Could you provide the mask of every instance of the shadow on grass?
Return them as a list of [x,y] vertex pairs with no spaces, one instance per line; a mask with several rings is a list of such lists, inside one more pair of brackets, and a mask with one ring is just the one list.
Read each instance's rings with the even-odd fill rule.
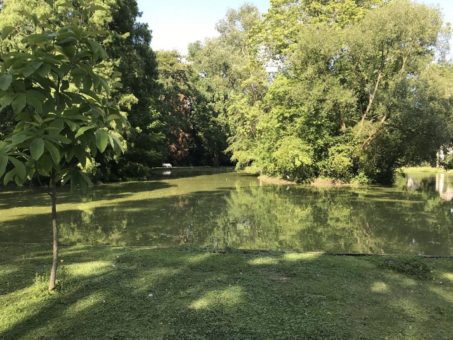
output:
[[375,261],[368,258],[340,257],[327,256],[316,253],[289,254],[273,253],[240,253],[222,254],[184,251],[180,249],[123,248],[100,247],[64,249],[62,256],[64,260],[60,292],[49,295],[45,292],[45,285],[36,282],[32,284],[36,269],[49,264],[49,259],[42,257],[42,249],[24,247],[22,252],[32,254],[24,261],[19,250],[7,262],[9,270],[23,273],[19,278],[15,276],[17,286],[0,296],[6,317],[0,318],[0,337],[5,339],[30,338],[245,338],[399,338],[447,338],[453,334],[453,282],[446,279],[446,273],[452,274],[452,260],[423,260],[434,268],[433,279],[425,280],[379,267]]

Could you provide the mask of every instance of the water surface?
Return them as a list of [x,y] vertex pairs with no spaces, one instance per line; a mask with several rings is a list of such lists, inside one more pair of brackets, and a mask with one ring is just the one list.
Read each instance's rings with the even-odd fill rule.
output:
[[[412,254],[444,256],[453,256],[453,176],[416,174],[399,178],[395,187],[333,188],[313,188],[305,186],[277,186],[263,184],[255,177],[222,169],[200,169],[191,171],[179,170],[157,174],[154,181],[101,185],[84,194],[61,191],[58,208],[62,244],[89,244],[171,246],[179,245],[201,247],[220,250],[229,248],[240,249],[317,251],[340,253]],[[48,195],[42,191],[4,189],[0,194],[0,242],[50,243],[51,235]]]

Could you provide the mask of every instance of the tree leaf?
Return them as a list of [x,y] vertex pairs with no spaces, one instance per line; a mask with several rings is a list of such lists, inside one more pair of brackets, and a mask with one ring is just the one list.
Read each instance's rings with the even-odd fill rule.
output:
[[42,155],[44,152],[44,142],[42,138],[37,138],[33,140],[33,141],[30,145],[30,151],[31,155],[34,160],[39,160],[39,159]]
[[22,133],[13,134],[11,138],[13,145],[18,145],[24,142],[30,138],[31,137],[24,132],[20,132]]
[[75,138],[77,138],[84,134],[85,132],[95,128],[97,126],[93,125],[88,125],[90,126],[85,126],[80,128],[77,133],[76,132]]
[[15,113],[18,114],[22,112],[26,105],[26,95],[23,93],[19,93],[15,98],[12,103],[12,107]]
[[26,78],[28,77],[38,70],[43,64],[43,62],[41,61],[36,61],[34,62],[28,62],[27,64],[22,71],[22,73]]
[[27,104],[28,104],[35,108],[38,113],[42,113],[43,111],[43,104],[45,97],[43,94],[38,91],[34,90],[31,90],[26,92],[26,96]]
[[15,168],[16,172],[15,170],[16,173],[23,182],[26,178],[26,169],[24,163],[20,161],[13,157],[9,157],[9,159],[13,164]]
[[109,140],[109,136],[108,132],[102,129],[100,129],[95,132],[96,140],[96,145],[99,151],[102,153],[104,152],[108,144]]
[[2,39],[6,39],[14,30],[14,27],[10,26],[5,26],[2,31],[1,33],[1,37]]
[[0,76],[0,90],[5,91],[7,91],[10,86],[12,82],[12,75],[10,74],[5,74]]
[[13,93],[7,92],[0,96],[0,109],[7,106],[11,104],[14,98],[15,98]]
[[1,178],[4,174],[5,173],[8,162],[8,156],[4,155],[1,155],[0,158],[0,176]]
[[55,36],[55,34],[51,33],[40,33],[38,34],[32,34],[25,38],[25,41],[32,45],[37,44],[41,44],[52,40]]
[[60,163],[61,157],[60,151],[59,151],[57,147],[50,142],[48,141],[44,141],[46,151],[48,151],[55,165],[57,165]]
[[6,185],[10,182],[11,182],[15,174],[15,169],[11,169],[13,170],[8,171],[4,177],[4,182],[3,180],[4,185]]

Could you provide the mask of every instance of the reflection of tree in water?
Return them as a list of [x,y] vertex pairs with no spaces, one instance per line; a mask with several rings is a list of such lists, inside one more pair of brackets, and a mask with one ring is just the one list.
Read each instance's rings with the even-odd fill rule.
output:
[[[124,237],[127,233],[128,219],[125,215],[122,220],[115,219],[115,223],[105,223],[106,221],[99,221],[94,209],[87,209],[79,206],[80,210],[66,215],[63,222],[60,223],[61,227],[60,235],[64,243],[75,244],[89,244],[93,245],[102,244],[107,244],[117,246],[123,246],[128,245],[128,237]],[[114,214],[116,209],[111,207],[112,214]]]
[[201,193],[140,200],[103,207],[88,208],[90,205],[78,204],[74,210],[61,213],[61,235],[64,243],[107,244],[119,246],[126,245],[138,245],[169,246],[199,243],[209,234],[212,227],[210,223],[224,208],[225,202],[222,196],[218,197],[216,193]]
[[277,250],[323,251],[346,253],[400,253],[452,255],[450,236],[453,226],[449,203],[444,202],[432,191],[402,191],[394,188],[334,189],[312,189],[305,187],[251,186],[243,187],[239,186],[234,189],[194,192],[189,194],[129,201],[102,207],[90,205],[88,200],[75,206],[75,210],[62,212],[60,216],[62,240],[66,243],[167,246],[186,245],[203,246],[216,249],[235,248]]
[[349,195],[339,195],[330,191],[302,190],[271,187],[251,187],[234,191],[227,200],[228,208],[217,220],[217,226],[209,241],[214,247],[223,248],[228,247],[237,248],[286,250],[291,249],[309,251],[321,250],[325,251],[360,252],[382,252],[382,248],[370,234],[369,225],[361,223],[351,206]]
[[[408,175],[404,176],[405,183],[401,186],[404,190],[415,191],[422,193],[436,194],[443,200],[448,202],[453,200],[453,183],[447,173],[438,173],[434,176],[425,176],[419,177],[416,175]],[[400,187],[401,185],[401,179],[400,181]]]
[[292,249],[306,251],[323,251],[347,253],[389,253],[452,254],[448,236],[451,231],[451,218],[440,200],[425,200],[421,197],[390,190],[388,191],[376,189],[366,190],[335,189],[321,190],[297,188],[253,187],[234,190],[227,200],[228,209],[215,220],[217,225],[208,242],[215,247],[221,248],[272,249]]

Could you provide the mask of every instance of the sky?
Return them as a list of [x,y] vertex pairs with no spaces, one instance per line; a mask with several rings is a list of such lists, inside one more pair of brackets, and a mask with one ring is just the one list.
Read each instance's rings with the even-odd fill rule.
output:
[[[217,35],[215,28],[215,24],[225,16],[226,12],[229,8],[238,8],[245,2],[252,4],[258,7],[261,12],[265,12],[269,7],[269,0],[137,0],[140,10],[143,14],[140,21],[148,23],[149,26],[153,33],[153,37],[151,45],[154,50],[177,50],[183,54],[186,54],[188,44],[199,40],[203,41],[206,37],[213,37]],[[420,2],[440,8],[446,22],[453,23],[453,0],[417,0]],[[453,40],[452,38],[450,56],[453,56]]]

